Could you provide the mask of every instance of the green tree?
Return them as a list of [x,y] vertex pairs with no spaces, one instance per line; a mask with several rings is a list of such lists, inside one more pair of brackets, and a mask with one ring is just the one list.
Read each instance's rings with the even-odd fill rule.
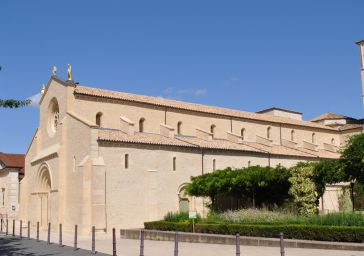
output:
[[17,108],[26,106],[30,104],[31,102],[31,100],[24,100],[6,99],[0,99],[0,107],[7,108]]
[[346,180],[355,180],[360,183],[364,185],[364,134],[359,134],[351,137],[346,147],[342,152],[340,160],[345,176]]
[[315,166],[311,163],[300,163],[290,169],[292,175],[289,179],[291,186],[289,192],[292,197],[298,213],[302,215],[307,215],[316,214],[318,211],[317,205],[318,201],[318,196],[316,184],[313,180],[314,175],[315,171]]
[[290,185],[288,179],[290,175],[289,171],[285,168],[279,167],[275,168],[255,166],[239,169],[225,168],[227,169],[217,171],[194,177],[191,177],[191,183],[186,186],[186,192],[190,195],[194,196],[209,197],[211,201],[210,207],[215,210],[217,210],[217,197],[224,199],[225,196],[233,197],[239,199],[247,200],[253,204],[253,207],[259,207],[273,205],[280,205],[289,197],[288,192]]
[[[31,104],[31,100],[24,100],[6,99],[0,99],[0,107],[5,108],[17,108],[26,106],[30,104]],[[0,71],[2,70],[2,66],[0,64]]]

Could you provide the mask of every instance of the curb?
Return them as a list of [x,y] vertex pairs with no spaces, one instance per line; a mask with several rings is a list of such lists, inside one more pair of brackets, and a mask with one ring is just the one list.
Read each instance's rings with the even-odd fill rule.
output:
[[[290,248],[322,249],[331,250],[341,250],[360,251],[364,251],[364,243],[351,243],[335,242],[315,241],[305,240],[285,239],[284,241],[285,247]],[[179,232],[179,242],[198,243],[223,244],[230,245],[235,245],[237,237],[229,235],[222,235],[198,233]],[[242,235],[240,238],[240,245],[253,246],[280,247],[280,240],[276,238],[248,237]],[[175,236],[175,232],[171,231],[145,230],[145,240],[172,241],[174,241]],[[140,229],[120,229],[120,238],[127,239],[140,239]]]

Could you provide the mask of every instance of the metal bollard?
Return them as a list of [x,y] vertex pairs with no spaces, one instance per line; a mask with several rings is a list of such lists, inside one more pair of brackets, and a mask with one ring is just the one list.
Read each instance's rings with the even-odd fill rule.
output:
[[59,246],[62,247],[62,224],[59,224]]
[[280,234],[280,250],[281,256],[285,256],[284,243],[284,236],[282,232]]
[[30,221],[28,221],[28,225],[27,234],[27,238],[30,239]]
[[37,226],[36,235],[36,241],[39,242],[39,222],[37,222]]
[[174,252],[174,256],[178,256],[178,239],[179,241],[178,236],[178,232],[176,232],[175,235],[175,243]]
[[6,219],[6,235],[8,235],[8,219]]
[[144,231],[143,228],[140,232],[140,256],[144,256]]
[[116,245],[116,239],[115,228],[112,229],[112,233],[113,239],[112,237],[113,243],[113,256],[117,256]]
[[13,223],[12,236],[15,236],[15,219],[13,219]]
[[236,237],[236,256],[240,256],[240,234],[237,234]]
[[95,226],[92,226],[92,247],[91,254],[96,254],[95,247]]
[[22,220],[20,220],[20,229],[19,236],[21,240],[22,238]]
[[74,241],[74,250],[75,252],[78,248],[77,247],[77,230],[78,226],[76,225],[75,224],[75,228]]
[[51,224],[49,221],[48,225],[48,229],[47,242],[48,246],[50,243],[50,234]]

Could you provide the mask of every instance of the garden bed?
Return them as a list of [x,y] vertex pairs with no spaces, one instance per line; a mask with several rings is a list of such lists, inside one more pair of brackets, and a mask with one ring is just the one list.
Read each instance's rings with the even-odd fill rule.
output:
[[[294,239],[325,241],[340,242],[349,242],[364,243],[364,227],[346,226],[336,226],[314,225],[292,224],[283,225],[281,224],[271,224],[267,225],[257,224],[215,224],[199,223],[195,225],[195,232],[200,233],[232,235],[240,234],[242,236],[266,237],[273,238],[278,238],[281,231],[284,233],[285,238]],[[165,221],[155,221],[153,222],[148,222],[144,223],[145,229],[152,230],[188,232],[192,232],[192,224],[188,223],[177,223]]]

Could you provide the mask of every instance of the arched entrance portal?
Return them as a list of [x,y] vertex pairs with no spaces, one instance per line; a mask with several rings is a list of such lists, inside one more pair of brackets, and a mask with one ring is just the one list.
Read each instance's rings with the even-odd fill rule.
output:
[[40,169],[38,176],[37,184],[36,188],[38,196],[39,203],[38,206],[38,219],[40,222],[41,227],[47,227],[47,224],[50,220],[51,213],[50,209],[50,201],[51,183],[51,179],[50,172],[47,165],[43,165]]

